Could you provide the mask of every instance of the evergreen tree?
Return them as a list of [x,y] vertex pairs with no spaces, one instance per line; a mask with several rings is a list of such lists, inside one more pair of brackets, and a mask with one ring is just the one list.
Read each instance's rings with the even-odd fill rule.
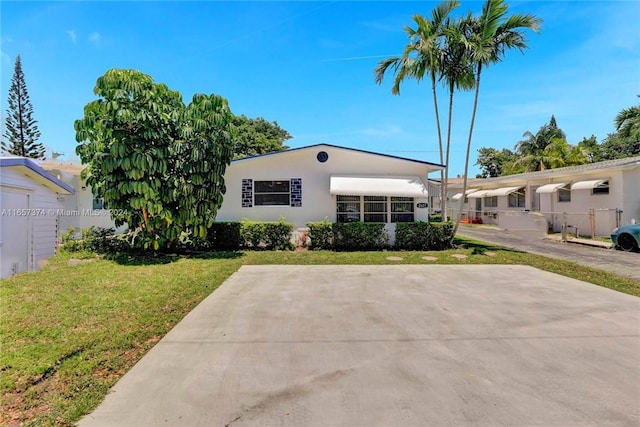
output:
[[8,108],[5,123],[6,126],[1,145],[3,150],[11,154],[38,159],[43,159],[45,156],[45,149],[43,145],[37,142],[41,134],[37,126],[37,122],[33,117],[33,107],[29,98],[21,63],[21,59],[19,54],[16,59],[11,85],[9,89],[8,102]]

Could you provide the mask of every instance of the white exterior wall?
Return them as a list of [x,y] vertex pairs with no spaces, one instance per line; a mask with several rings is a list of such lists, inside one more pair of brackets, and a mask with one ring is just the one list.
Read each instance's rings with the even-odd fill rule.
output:
[[[66,196],[62,196],[63,200],[61,204],[65,212],[61,212],[59,222],[60,228],[60,232],[64,232],[71,226],[80,229],[88,228],[92,226],[106,228],[116,228],[114,222],[109,215],[109,210],[93,210],[93,194],[90,187],[82,180],[78,174],[72,172],[56,170],[49,171],[60,180],[73,187],[76,191],[74,195]],[[118,231],[123,231],[125,227],[121,227]]]
[[537,182],[536,186],[542,185],[554,182],[571,183],[590,180],[605,179],[609,181],[609,194],[593,194],[591,189],[571,189],[571,202],[560,202],[558,192],[546,194],[540,194],[540,211],[545,214],[552,230],[556,232],[561,232],[564,219],[567,212],[567,222],[570,227],[567,231],[573,233],[577,227],[581,236],[587,236],[591,235],[591,220],[588,212],[593,209],[595,225],[595,235],[600,236],[608,236],[616,225],[616,209],[624,209],[625,199],[625,187],[629,184],[622,170],[607,170],[572,176],[570,180],[566,177],[558,177],[551,181]]
[[[321,221],[325,218],[332,222],[336,222],[336,197],[330,194],[330,179],[332,175],[345,176],[419,176],[426,188],[427,182],[427,175],[431,170],[426,164],[379,155],[354,151],[337,147],[319,145],[311,147],[231,162],[225,174],[226,192],[223,203],[217,215],[217,221],[235,221],[245,219],[261,221],[276,221],[283,218],[287,221],[294,223],[296,227],[305,227],[307,222]],[[242,179],[250,179],[254,181],[271,180],[288,180],[292,178],[302,178],[302,207],[278,206],[266,206],[242,207]],[[425,208],[415,208],[415,221],[427,221],[429,209]],[[319,151],[326,151],[330,158],[324,163],[319,162],[316,157]],[[427,203],[428,199],[415,198],[414,203]]]
[[636,223],[640,223],[640,167],[636,167],[631,169],[627,169],[623,171],[623,202],[622,209],[623,209],[621,225],[631,224],[633,220]]
[[[10,209],[3,213],[0,237],[2,242],[1,251],[1,277],[5,277],[17,272],[36,270],[40,267],[41,262],[54,255],[56,250],[58,222],[57,211],[61,206],[57,199],[58,195],[55,191],[21,173],[13,167],[1,167],[0,192],[2,192],[2,204],[1,209]],[[28,215],[23,216],[14,215],[13,209],[29,209]]]

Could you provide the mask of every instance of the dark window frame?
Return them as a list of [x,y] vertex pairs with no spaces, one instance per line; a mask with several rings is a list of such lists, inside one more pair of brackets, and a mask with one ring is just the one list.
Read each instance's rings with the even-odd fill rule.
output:
[[289,179],[281,179],[279,180],[254,180],[253,185],[253,192],[254,206],[290,206],[291,202],[291,184]]

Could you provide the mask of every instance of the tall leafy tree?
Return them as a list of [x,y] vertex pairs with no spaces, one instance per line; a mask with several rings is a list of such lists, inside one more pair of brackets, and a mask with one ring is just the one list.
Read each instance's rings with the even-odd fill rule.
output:
[[8,97],[8,108],[5,123],[5,131],[1,145],[4,150],[11,154],[38,159],[43,159],[45,156],[45,147],[37,141],[41,135],[37,125],[37,121],[33,117],[33,106],[30,100],[22,68],[21,57],[18,55],[15,62],[14,71]]
[[527,130],[523,135],[524,139],[518,142],[515,148],[518,158],[505,167],[505,172],[509,174],[538,171],[543,170],[587,163],[588,162],[587,151],[584,147],[579,145],[575,146],[569,144],[566,140],[565,133],[558,127],[554,116],[552,116],[550,122],[544,125],[534,134]]
[[290,148],[283,143],[292,138],[288,131],[282,129],[276,121],[270,122],[261,117],[255,119],[240,115],[233,118],[232,123],[234,127],[234,158],[239,158],[263,154],[271,152],[286,150]]
[[[481,17],[468,19],[462,27],[462,38],[468,49],[468,55],[475,68],[475,93],[466,151],[464,176],[462,193],[466,193],[470,150],[477,108],[480,84],[483,68],[502,60],[506,51],[515,48],[522,51],[528,47],[526,43],[525,34],[527,30],[538,31],[541,24],[541,19],[531,14],[517,14],[508,16],[508,6],[504,0],[486,0],[483,6]],[[453,236],[457,231],[461,218],[462,200],[454,229]]]
[[185,105],[179,93],[160,83],[155,83],[151,77],[135,70],[111,69],[98,79],[94,92],[99,97],[85,106],[83,118],[75,122],[76,138],[79,144],[75,151],[88,166],[83,175],[96,195],[105,198],[117,226],[127,224],[132,231],[133,243],[139,247],[157,249],[174,247],[180,239],[186,236],[204,238],[221,204],[225,190],[224,173],[233,155],[232,114],[225,99],[217,95],[195,94],[190,105]]
[[505,167],[516,159],[517,154],[507,148],[500,150],[493,148],[481,147],[478,151],[478,156],[476,164],[480,166],[482,172],[475,177],[478,178],[486,178],[497,177],[503,175],[505,171]]
[[[400,95],[400,86],[407,77],[421,81],[427,73],[431,82],[439,149],[440,163],[444,164],[444,152],[438,105],[437,88],[437,82],[440,78],[443,65],[443,58],[442,39],[444,35],[444,27],[448,16],[460,3],[456,0],[449,0],[440,3],[431,13],[431,19],[427,19],[421,15],[417,14],[412,17],[416,27],[405,26],[404,30],[410,40],[401,57],[391,57],[380,62],[374,71],[376,83],[381,84],[387,71],[392,68],[394,75],[394,81],[391,92],[395,95]],[[441,202],[445,204],[441,209],[446,210],[446,196],[444,184],[441,188]],[[441,183],[445,182],[446,171],[441,171]]]

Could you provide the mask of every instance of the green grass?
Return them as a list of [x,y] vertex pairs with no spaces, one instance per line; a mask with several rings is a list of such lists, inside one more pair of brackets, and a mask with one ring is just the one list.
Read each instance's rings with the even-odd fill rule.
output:
[[[263,252],[229,253],[195,256],[168,256],[152,258],[120,258],[116,260],[100,259],[91,254],[59,254],[40,272],[22,274],[0,282],[0,390],[2,397],[1,425],[71,425],[98,405],[110,387],[186,314],[243,264],[525,264],[634,295],[640,296],[640,282],[572,263],[506,249],[464,239],[465,249],[437,252]],[[76,266],[67,265],[71,257],[85,259]],[[469,258],[460,260],[450,257],[454,253],[465,253]],[[439,260],[429,262],[420,258],[426,255],[436,256]],[[386,260],[391,256],[403,257],[401,261]],[[495,256],[485,255],[486,250],[494,252]]]

